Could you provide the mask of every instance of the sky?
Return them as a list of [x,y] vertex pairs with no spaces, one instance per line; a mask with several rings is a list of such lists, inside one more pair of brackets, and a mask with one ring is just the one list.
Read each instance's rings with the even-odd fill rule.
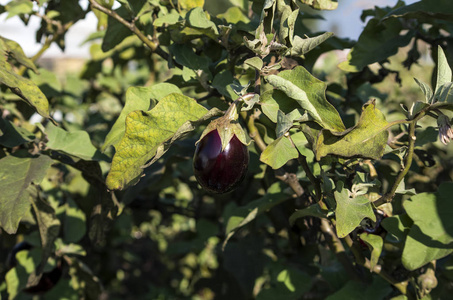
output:
[[[323,11],[325,21],[320,21],[318,25],[318,29],[324,31],[333,31],[338,37],[346,37],[356,40],[365,25],[360,19],[361,12],[365,9],[372,8],[376,5],[383,6],[392,6],[396,4],[397,0],[338,0],[339,4],[337,9],[333,11]],[[81,58],[89,58],[89,44],[81,45],[90,34],[96,30],[97,20],[93,13],[89,13],[85,19],[78,22],[70,28],[66,36],[66,49],[64,53],[55,45],[46,51],[43,57],[48,58],[60,57]],[[35,33],[40,23],[39,17],[32,17],[27,27],[17,16],[6,20],[7,14],[5,13],[0,16],[0,36],[16,41],[20,44],[28,56],[34,55],[40,48],[39,44],[35,42]],[[80,1],[82,7],[86,8],[88,4],[87,0]],[[0,0],[0,4],[4,5],[10,2],[10,0]],[[406,5],[417,1],[415,0],[405,0]],[[204,0],[207,1],[217,1],[215,0]]]

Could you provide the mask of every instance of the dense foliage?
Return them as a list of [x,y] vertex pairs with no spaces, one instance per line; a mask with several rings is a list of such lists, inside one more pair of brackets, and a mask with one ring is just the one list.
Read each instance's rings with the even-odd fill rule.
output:
[[[302,299],[447,299],[453,291],[453,176],[451,112],[453,107],[452,65],[453,61],[453,3],[449,0],[424,0],[408,5],[399,0],[394,7],[376,7],[361,14],[365,26],[357,42],[312,30],[321,10],[332,10],[342,3],[335,0],[236,0],[214,1],[192,0],[90,0],[87,8],[77,0],[16,0],[0,7],[0,13],[27,22],[34,17],[42,21],[35,38],[43,47],[34,57],[27,57],[16,42],[0,36],[0,298],[15,299]],[[201,188],[194,175],[193,160],[196,144],[210,123],[218,126],[223,150],[231,139],[240,147],[248,144],[248,172],[234,191],[215,195]],[[54,43],[64,50],[67,31],[91,12],[98,18],[98,31],[87,38],[91,55],[81,72],[62,77],[41,67],[38,59]],[[233,112],[232,127],[217,121],[226,111]],[[349,48],[347,60],[339,62],[339,54]],[[221,127],[230,127],[223,135]]]

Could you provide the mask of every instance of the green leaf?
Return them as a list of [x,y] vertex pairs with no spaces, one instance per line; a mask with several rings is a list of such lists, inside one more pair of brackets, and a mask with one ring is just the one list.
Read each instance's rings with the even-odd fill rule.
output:
[[384,18],[384,19],[392,17],[404,17],[405,19],[409,19],[428,20],[429,23],[434,19],[438,23],[438,19],[443,20],[450,21],[453,15],[453,3],[449,0],[437,0],[434,6],[432,0],[422,0],[416,2],[409,5],[402,6],[388,13]]
[[260,156],[260,160],[270,166],[274,169],[277,169],[281,167],[286,164],[289,160],[294,159],[298,157],[298,152],[289,139],[285,136],[281,136],[274,141],[266,147]]
[[332,32],[327,32],[315,37],[302,38],[298,36],[295,36],[292,42],[293,45],[290,51],[292,56],[302,56],[315,48],[328,39],[334,35]]
[[29,200],[30,194],[28,189],[32,183],[38,185],[43,179],[46,174],[47,170],[53,162],[48,156],[22,157],[14,156],[10,155],[0,159],[0,189],[3,193],[0,193],[0,225],[7,233],[12,234],[16,233],[20,221],[26,212],[29,210],[30,204]]
[[435,92],[434,101],[441,102],[449,103],[453,103],[453,82],[448,82],[439,86]]
[[350,192],[345,188],[343,188],[343,182],[337,182],[337,189],[334,193],[334,195],[337,205],[335,212],[336,216],[336,227],[337,235],[341,238],[345,237],[350,233],[358,226],[364,218],[368,218],[375,222],[376,222],[376,217],[373,211],[372,205],[366,196],[360,196],[353,198],[350,197]]
[[196,54],[192,48],[186,44],[181,45],[179,44],[172,44],[171,51],[174,56],[175,61],[180,64],[194,71],[197,70],[209,70],[209,65],[210,59],[203,55],[201,56]]
[[309,206],[303,209],[297,210],[290,216],[289,221],[291,225],[292,226],[293,226],[297,219],[302,218],[307,216],[311,216],[321,218],[325,218],[327,214],[327,212],[321,209],[321,208],[317,203]]
[[193,8],[199,7],[203,7],[205,1],[203,0],[179,0],[178,3],[184,10],[189,10]]
[[204,116],[207,112],[206,108],[200,105],[193,99],[177,93],[173,93],[161,99],[157,105],[151,110],[147,112],[137,111],[131,112],[126,119],[126,130],[125,134],[117,146],[117,151],[113,159],[111,169],[107,177],[107,185],[109,189],[123,189],[128,186],[137,182],[143,171],[142,166],[149,160],[155,156],[159,146],[171,138],[182,125],[187,121],[195,121]]
[[0,134],[0,145],[10,148],[12,148],[23,144],[32,141],[35,137],[34,135],[24,128],[18,127],[13,123],[0,117]]
[[341,289],[330,295],[325,300],[360,300],[364,299],[371,300],[376,300],[387,299],[387,297],[392,291],[392,286],[381,277],[373,276],[373,282],[368,285],[362,281],[358,281],[352,280],[346,283]]
[[282,191],[282,182],[276,182],[269,187],[266,194],[262,197],[249,203],[245,206],[239,208],[235,210],[234,214],[228,217],[226,229],[226,233],[227,235],[223,244],[223,248],[224,247],[237,230],[242,227],[254,220],[263,213],[268,211],[275,206],[289,199],[289,195]]
[[452,71],[448,63],[447,59],[443,50],[441,46],[438,46],[437,50],[438,50],[436,81],[435,94],[437,95],[441,87],[448,83],[451,83],[452,79]]
[[101,149],[103,152],[110,146],[116,146],[124,135],[125,129],[125,121],[128,114],[133,111],[139,110],[146,111],[153,108],[160,99],[172,93],[181,93],[180,89],[175,85],[167,83],[160,83],[147,87],[129,87],[126,92],[125,99],[125,105],[118,118],[105,138],[105,142]]
[[374,268],[378,263],[378,261],[383,249],[383,240],[381,236],[377,235],[371,234],[364,232],[359,235],[360,239],[370,248],[371,252],[370,265],[370,269],[373,270]]
[[422,82],[415,78],[414,79],[419,86],[423,93],[424,94],[426,103],[431,103],[433,95],[433,92],[429,85],[425,84],[427,83]]
[[294,100],[289,97],[283,92],[279,90],[268,90],[260,95],[260,100],[262,112],[273,122],[276,123],[279,121],[277,119],[279,111],[280,111],[286,114],[292,114],[294,120],[307,121],[309,118],[307,114],[302,115],[300,108],[294,107]]
[[33,3],[27,0],[14,0],[16,1],[11,1],[6,5],[6,9],[8,13],[7,19],[19,15],[29,14],[33,12]]
[[397,53],[398,48],[405,46],[410,42],[414,34],[411,30],[404,35],[400,35],[400,31],[404,29],[401,21],[397,19],[389,19],[382,21],[374,17],[373,19],[369,20],[365,28],[362,32],[357,42],[348,55],[347,61],[340,63],[339,66],[342,70],[349,72],[358,72],[368,65],[376,62],[380,62]]
[[208,19],[206,14],[203,9],[204,8],[198,7],[196,7],[189,11],[189,12],[186,16],[186,20],[188,21],[188,25],[191,27],[203,29],[211,29],[214,33],[214,34],[218,35],[218,31],[216,26],[213,22]]
[[304,293],[308,292],[312,284],[312,279],[309,275],[297,268],[280,264],[276,264],[271,267],[271,283],[269,286],[263,287],[256,297],[257,300],[269,300],[278,299],[293,300],[300,299]]
[[296,101],[302,108],[306,110],[311,117],[322,126],[333,131],[343,131],[345,127],[337,111],[325,98],[326,84],[312,76],[305,68],[299,66],[291,70],[287,70],[282,72],[277,75],[270,75],[265,78],[275,88],[284,92],[289,97]]
[[322,10],[335,10],[338,6],[338,1],[336,0],[301,0],[301,2],[315,9]]
[[399,243],[405,242],[407,236],[409,232],[411,226],[413,222],[407,214],[398,215],[387,217],[382,220],[381,225],[387,232],[392,241]]
[[40,89],[48,98],[59,96],[62,90],[61,84],[57,77],[56,73],[49,71],[43,68],[39,68],[38,72],[40,73],[36,74],[30,71],[28,73],[30,78]]
[[453,182],[443,182],[439,187],[438,191],[434,193],[423,193],[413,196],[409,200],[404,202],[403,205],[407,213],[414,223],[411,227],[408,235],[406,241],[402,255],[402,264],[409,270],[414,270],[421,267],[429,262],[433,260],[439,259],[453,252],[453,204],[451,200],[451,196],[453,192]]
[[374,100],[365,104],[362,109],[362,113],[357,124],[353,127],[340,133],[336,133],[323,129],[319,136],[315,147],[315,151],[317,160],[330,154],[337,155],[343,157],[360,157],[378,159],[383,155],[388,138],[387,123],[384,116],[375,106]]
[[80,241],[86,233],[86,216],[84,212],[80,209],[77,206],[73,201],[69,201],[65,205],[64,224],[63,222],[64,241],[67,243],[76,243]]
[[245,60],[244,63],[259,71],[260,70],[261,70],[263,66],[263,62],[262,59],[257,56],[250,58]]
[[69,132],[59,127],[54,126],[53,124],[49,123],[45,130],[48,140],[46,147],[53,150],[61,151],[69,155],[86,160],[108,160],[108,158],[92,145],[89,135],[86,131],[80,130]]

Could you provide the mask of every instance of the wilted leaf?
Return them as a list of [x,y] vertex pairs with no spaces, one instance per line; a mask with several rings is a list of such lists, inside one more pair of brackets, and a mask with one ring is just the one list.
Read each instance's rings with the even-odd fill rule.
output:
[[307,70],[300,66],[291,70],[287,70],[282,72],[277,75],[270,75],[266,77],[266,80],[277,89],[282,91],[289,97],[296,101],[301,107],[307,111],[310,116],[322,126],[333,131],[343,131],[345,128],[337,110],[325,98],[326,84],[312,76]]
[[47,170],[53,162],[48,156],[22,157],[10,155],[0,159],[0,192],[0,225],[8,234],[14,234],[17,230],[20,220],[29,209],[30,205],[29,199],[30,195],[28,188],[32,184],[38,185],[43,179],[46,174]]
[[298,152],[296,148],[292,144],[290,140],[286,136],[281,136],[266,147],[262,153],[261,152],[260,160],[270,166],[274,169],[277,169],[281,167],[286,164],[289,160],[294,159],[298,157]]
[[341,238],[345,237],[357,227],[361,222],[364,218],[368,218],[372,220],[372,221],[376,221],[376,217],[373,211],[372,205],[369,200],[366,196],[359,196],[354,198],[350,197],[349,192],[346,188],[343,188],[343,183],[338,181],[337,191],[334,192],[334,196],[337,203],[337,206],[335,211],[336,219],[336,227],[337,235]]
[[374,268],[378,263],[378,261],[383,249],[383,240],[381,236],[377,235],[371,234],[364,232],[359,235],[360,239],[370,248],[371,252],[370,265],[370,269],[373,270]]
[[53,124],[49,123],[45,131],[49,140],[45,146],[49,149],[61,151],[69,155],[86,160],[108,160],[108,158],[104,155],[97,149],[93,145],[87,132],[82,130],[72,131],[74,132],[69,132],[59,127],[54,126]]
[[370,101],[363,106],[360,118],[357,124],[353,127],[340,133],[334,133],[328,130],[323,129],[318,138],[315,149],[316,157],[319,161],[319,159],[330,154],[346,157],[360,157],[378,159],[383,155],[388,138],[387,123],[384,116],[375,106],[375,101]]
[[444,182],[439,187],[438,191],[434,193],[423,193],[413,196],[409,200],[404,202],[403,205],[407,213],[414,223],[411,227],[407,237],[402,256],[402,264],[409,270],[414,270],[424,265],[433,260],[439,259],[453,252],[453,203],[450,198],[453,193],[453,183],[449,182]]
[[146,111],[153,108],[160,99],[172,93],[181,93],[180,89],[175,85],[167,83],[160,83],[147,87],[129,87],[126,92],[125,99],[125,105],[118,118],[105,138],[105,142],[101,149],[103,152],[111,145],[115,146],[121,139],[124,135],[125,129],[125,121],[128,114],[133,111],[138,110]]
[[195,121],[207,113],[207,109],[200,105],[190,98],[180,94],[173,93],[163,98],[159,102],[153,109],[148,112],[136,111],[130,113],[126,119],[126,130],[125,134],[117,146],[117,151],[114,156],[111,169],[107,177],[107,185],[109,189],[123,189],[128,186],[137,182],[140,176],[143,172],[142,166],[148,161],[155,156],[158,147],[171,138],[180,127],[187,121]]

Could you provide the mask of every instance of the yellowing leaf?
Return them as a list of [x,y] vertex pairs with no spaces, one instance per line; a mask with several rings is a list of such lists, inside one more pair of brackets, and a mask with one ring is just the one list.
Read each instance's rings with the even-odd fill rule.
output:
[[315,146],[316,159],[319,159],[330,154],[346,157],[360,157],[378,159],[382,156],[388,139],[387,122],[384,116],[375,106],[375,101],[370,101],[363,106],[362,113],[358,123],[353,127],[340,133],[334,133],[328,130],[322,130]]
[[203,7],[204,5],[204,0],[178,0],[178,4],[180,5],[182,9],[187,10],[189,10],[196,7]]
[[126,130],[124,136],[117,145],[117,151],[113,159],[111,168],[106,181],[108,189],[123,189],[128,186],[136,183],[143,172],[143,166],[152,158],[156,155],[159,146],[171,139],[181,126],[188,121],[195,121],[202,117],[207,113],[207,109],[200,105],[193,99],[177,93],[173,93],[161,99],[159,103],[151,110],[147,112],[139,111],[131,112],[126,119]]

